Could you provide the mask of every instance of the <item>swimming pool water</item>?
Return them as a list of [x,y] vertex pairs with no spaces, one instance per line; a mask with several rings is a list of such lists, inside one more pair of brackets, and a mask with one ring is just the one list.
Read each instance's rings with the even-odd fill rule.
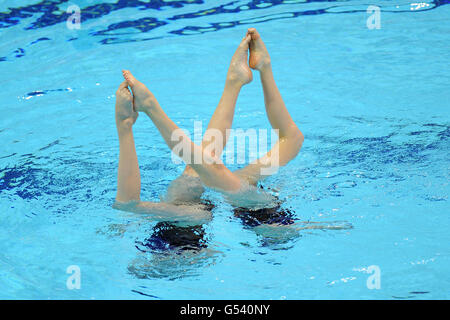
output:
[[[0,298],[11,299],[450,299],[449,198],[450,97],[449,82],[450,40],[450,1],[430,1],[421,6],[405,1],[76,1],[20,1],[3,1],[0,5],[0,113]],[[195,230],[205,247],[197,252],[155,249],[148,245],[157,223],[111,209],[115,194],[119,150],[114,121],[114,93],[121,80],[121,69],[129,69],[152,90],[169,116],[181,127],[192,132],[194,121],[203,121],[205,127],[218,102],[231,55],[248,27],[256,27],[268,46],[277,82],[290,113],[306,137],[298,157],[266,182],[306,229],[297,232],[285,227],[275,232],[244,226],[220,196],[209,191],[208,196],[215,205],[212,221]],[[142,199],[156,202],[172,180],[181,172],[184,166],[172,163],[169,151],[151,121],[141,115],[134,130],[142,178]],[[259,76],[255,73],[253,82],[243,88],[238,100],[233,128],[268,128]],[[71,3],[81,7],[81,29],[68,29],[66,9]],[[371,30],[366,26],[368,4],[381,7],[381,28]],[[81,271],[81,289],[68,290],[66,269],[75,264]],[[369,289],[367,283],[371,265],[380,267],[381,289]]]

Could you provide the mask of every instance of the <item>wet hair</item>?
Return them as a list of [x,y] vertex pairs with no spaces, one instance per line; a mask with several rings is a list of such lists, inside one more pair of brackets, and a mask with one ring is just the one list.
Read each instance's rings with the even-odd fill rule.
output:
[[272,224],[287,225],[294,224],[295,220],[293,212],[291,210],[282,207],[281,203],[278,203],[275,207],[269,208],[254,209],[242,208],[243,207],[233,208],[234,216],[240,219],[244,226],[249,227],[255,227],[264,224]]
[[[241,207],[234,208],[233,211],[235,217],[239,218],[246,227],[255,227],[264,224],[272,224],[287,225],[294,224],[296,220],[292,211],[286,208],[282,207],[283,202],[275,195],[272,196],[277,200],[276,204],[272,207],[268,208],[254,209]],[[257,187],[262,190],[271,190],[271,187],[265,187],[259,183],[258,183]]]
[[[187,226],[178,226],[170,222],[159,222],[153,227],[153,231],[150,237],[146,238],[143,242],[139,242],[140,247],[137,246],[138,250],[143,251],[162,251],[171,250],[184,251],[189,250],[198,251],[208,247],[206,236],[206,232],[203,225]],[[208,200],[202,200],[202,203],[207,211],[212,211],[215,206]]]
[[[183,251],[186,250],[199,250],[208,247],[205,238],[205,231],[202,225],[195,226],[183,227],[177,226],[169,222],[159,222],[153,229],[152,235],[139,244],[152,251],[179,250]],[[142,251],[148,251],[139,249]]]

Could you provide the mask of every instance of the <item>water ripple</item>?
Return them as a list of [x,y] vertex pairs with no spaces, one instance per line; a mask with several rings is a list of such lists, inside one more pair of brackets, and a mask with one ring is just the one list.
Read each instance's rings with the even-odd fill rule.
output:
[[[352,1],[338,0],[310,0],[292,1],[282,0],[264,1],[258,0],[246,2],[240,1],[227,2],[209,7],[207,2],[200,0],[178,1],[153,1],[147,2],[136,0],[130,0],[113,3],[102,3],[94,4],[81,8],[81,24],[89,23],[121,10],[132,9],[137,10],[136,16],[142,15],[146,10],[151,14],[134,20],[125,20],[113,22],[109,18],[107,27],[103,29],[97,25],[88,27],[88,33],[82,33],[92,37],[102,37],[97,42],[101,44],[110,44],[153,40],[173,36],[181,36],[214,32],[243,25],[253,25],[275,20],[294,19],[303,16],[331,14],[348,14],[365,12],[366,8]],[[22,29],[26,31],[48,28],[67,21],[70,15],[65,10],[65,6],[70,4],[65,0],[55,0],[40,2],[21,7],[8,8],[8,12],[0,12],[0,30],[16,26],[30,19],[35,19]],[[383,12],[393,12],[414,13],[427,10],[431,10],[450,3],[450,0],[434,0],[426,7],[422,7],[412,10],[411,4],[378,4]],[[0,62],[15,58],[20,58],[26,55],[25,49],[21,47],[12,50],[9,56],[0,57]],[[166,8],[188,11],[163,18]],[[32,45],[42,41],[48,41],[52,38],[41,36],[28,45]],[[269,12],[273,8],[287,8],[282,12]],[[80,37],[71,35],[66,41],[77,41]],[[162,27],[168,31],[153,32]],[[152,36],[139,36],[150,32]],[[199,18],[199,24],[192,24]],[[297,7],[301,10],[290,10]]]

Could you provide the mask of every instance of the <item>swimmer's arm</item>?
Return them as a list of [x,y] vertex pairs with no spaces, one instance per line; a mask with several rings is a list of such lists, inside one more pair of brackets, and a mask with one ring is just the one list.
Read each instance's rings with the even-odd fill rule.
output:
[[159,202],[134,201],[125,203],[116,201],[113,206],[113,208],[123,211],[142,214],[151,220],[157,221],[176,222],[183,222],[199,224],[200,223],[205,223],[211,219],[211,212],[204,209],[203,205],[174,205],[169,203]]

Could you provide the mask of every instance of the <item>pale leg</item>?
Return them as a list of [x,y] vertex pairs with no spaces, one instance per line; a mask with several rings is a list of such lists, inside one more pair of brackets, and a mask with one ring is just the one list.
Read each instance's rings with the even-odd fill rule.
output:
[[265,105],[267,115],[273,129],[278,130],[279,138],[273,149],[261,158],[250,164],[246,167],[235,172],[238,175],[247,179],[250,183],[255,184],[260,180],[268,176],[268,174],[263,174],[261,169],[273,166],[284,166],[297,155],[303,143],[304,138],[302,133],[292,119],[287,109],[275,82],[272,70],[270,57],[266,48],[258,32],[254,28],[250,28],[247,34],[251,36],[250,47],[250,59],[249,63],[251,68],[259,70],[263,88]]
[[133,201],[140,201],[141,182],[138,162],[133,135],[132,126],[136,121],[138,114],[133,109],[132,97],[125,81],[120,86],[116,93],[116,123],[119,140],[119,153],[118,182],[116,200],[118,202],[126,203]]
[[[249,42],[251,38],[250,35],[246,35],[242,40],[231,60],[230,66],[227,75],[224,90],[218,105],[213,114],[207,128],[207,132],[214,130],[219,133],[222,138],[220,142],[216,143],[211,154],[219,159],[226,145],[228,139],[227,130],[231,128],[234,116],[236,103],[239,93],[242,87],[252,81],[253,77],[247,61],[248,57]],[[207,134],[202,141],[202,147],[207,148],[210,144],[214,142],[209,139]],[[188,164],[185,169],[184,174],[193,175],[197,175]]]

